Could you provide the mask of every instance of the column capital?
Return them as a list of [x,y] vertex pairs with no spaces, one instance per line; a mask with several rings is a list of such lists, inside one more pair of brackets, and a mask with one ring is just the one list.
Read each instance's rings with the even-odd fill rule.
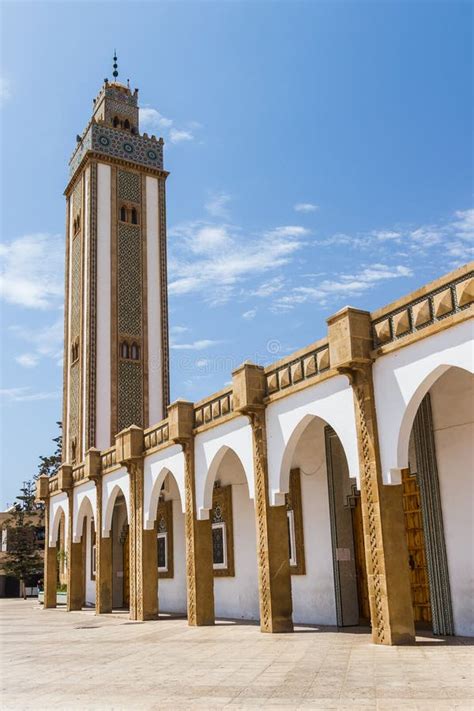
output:
[[72,473],[73,467],[69,464],[65,463],[60,466],[58,473],[58,489],[63,492],[67,492],[73,489],[73,482]]
[[36,492],[35,501],[42,501],[46,502],[49,498],[49,475],[44,474],[37,478],[36,487]]
[[144,432],[142,428],[132,425],[132,426],[118,433],[115,437],[116,454],[117,462],[123,465],[127,465],[131,462],[143,458],[144,454]]
[[193,435],[194,419],[194,403],[189,401],[179,399],[172,403],[168,407],[168,417],[169,437],[171,441],[180,444],[184,444],[190,441]]
[[347,306],[342,309],[327,319],[330,357],[331,366],[343,372],[357,369],[372,362],[370,354],[372,349],[371,319],[370,312],[357,309]]
[[249,414],[265,408],[264,400],[266,393],[266,381],[264,368],[253,363],[249,362],[245,362],[232,372],[234,410],[244,414]]

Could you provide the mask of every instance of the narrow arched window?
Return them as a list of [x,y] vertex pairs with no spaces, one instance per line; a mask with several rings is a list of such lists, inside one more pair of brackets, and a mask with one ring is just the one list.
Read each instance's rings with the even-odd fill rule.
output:
[[119,120],[117,116],[115,116],[113,120],[113,125],[114,127],[118,127],[119,123]]
[[126,222],[127,220],[127,211],[125,207],[126,206],[122,206],[120,210],[120,219],[121,221]]
[[137,344],[132,342],[130,356],[132,360],[138,360],[139,358],[139,348]]
[[127,118],[124,123],[124,128],[128,130],[130,129],[130,124]]
[[136,209],[134,208],[132,208],[131,215],[131,220],[132,224],[138,224],[138,214]]
[[121,344],[120,350],[120,354],[122,358],[127,359],[129,358],[129,348],[128,343],[124,341]]

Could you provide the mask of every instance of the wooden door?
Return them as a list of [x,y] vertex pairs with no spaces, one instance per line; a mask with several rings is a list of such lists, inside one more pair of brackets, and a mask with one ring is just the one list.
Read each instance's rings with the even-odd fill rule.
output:
[[127,526],[127,531],[123,545],[123,607],[129,607],[130,574],[130,567],[129,562],[130,558],[129,549],[129,530]]
[[432,620],[428,574],[426,557],[420,492],[416,475],[411,475],[409,469],[405,469],[402,476],[403,494],[403,502],[406,534],[408,549],[408,563],[410,570],[410,576],[413,610],[415,623],[421,623],[425,625],[430,625]]
[[357,588],[359,604],[359,615],[361,624],[370,622],[370,609],[368,589],[368,583],[365,554],[364,539],[362,517],[362,509],[360,495],[356,499],[356,504],[352,511],[353,536],[354,540],[355,561],[357,581]]

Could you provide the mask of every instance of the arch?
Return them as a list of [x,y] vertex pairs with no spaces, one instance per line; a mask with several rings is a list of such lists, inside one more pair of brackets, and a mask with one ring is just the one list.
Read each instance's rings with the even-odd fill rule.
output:
[[472,324],[466,321],[379,358],[375,362],[373,367],[375,399],[382,475],[385,484],[399,484],[401,480],[401,470],[408,466],[408,440],[415,415],[422,399],[431,386],[451,367],[458,367],[470,373],[474,373],[474,345],[472,335]]
[[130,123],[128,119],[126,119],[123,125],[124,129],[129,130],[130,128]]
[[113,487],[105,504],[105,507],[102,536],[109,537],[112,524],[112,518],[117,497],[121,494],[124,498],[127,512],[128,521],[130,522],[130,512],[128,499],[121,485],[117,483]]
[[52,547],[57,545],[60,523],[63,516],[64,520],[65,531],[66,533],[67,521],[67,513],[64,508],[60,503],[56,508],[54,514],[49,537],[49,545]]
[[131,343],[130,352],[130,358],[133,360],[139,360],[139,347],[136,342]]
[[131,213],[131,223],[135,225],[139,224],[138,223],[138,214],[136,208],[132,208]]
[[202,509],[208,512],[212,508],[213,490],[215,481],[221,464],[228,453],[232,453],[239,462],[243,470],[249,491],[250,491],[250,484],[245,467],[240,457],[235,450],[235,449],[227,445],[222,445],[215,454],[208,469],[204,483],[203,500],[203,504]]
[[120,209],[120,220],[123,222],[127,222],[127,211],[126,207],[122,205]]
[[332,427],[340,440],[346,457],[350,477],[354,477],[359,488],[360,480],[358,449],[352,388],[346,376],[340,375],[270,404],[266,411],[268,451],[269,485],[270,501],[272,505],[282,505],[288,492],[291,463],[299,438],[313,418],[318,418]]
[[118,127],[119,123],[120,123],[118,117],[116,116],[114,116],[113,121],[113,125],[115,128]]
[[415,390],[406,408],[401,420],[397,445],[397,469],[403,469],[408,467],[408,449],[410,436],[417,411],[424,397],[437,380],[452,367],[471,374],[469,370],[458,366],[444,365],[436,366],[432,372],[428,374]]
[[120,346],[120,354],[121,358],[126,359],[130,358],[129,357],[129,346],[127,342],[123,340]]
[[179,494],[179,500],[181,505],[181,509],[184,511],[183,501],[179,485],[177,479],[168,467],[164,466],[159,473],[154,482],[151,492],[148,510],[148,515],[146,518],[144,528],[149,530],[153,528],[156,520],[158,504],[161,490],[164,482],[167,476],[171,476],[174,481]]
[[91,518],[95,523],[95,518],[93,506],[92,502],[89,497],[89,495],[85,494],[82,499],[74,521],[73,538],[73,542],[76,543],[80,542],[82,538],[83,522],[84,518],[89,514]]

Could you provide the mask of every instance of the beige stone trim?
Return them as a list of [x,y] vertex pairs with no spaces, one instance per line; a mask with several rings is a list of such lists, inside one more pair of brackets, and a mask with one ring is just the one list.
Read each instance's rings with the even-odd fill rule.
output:
[[141,261],[142,275],[142,335],[141,339],[142,343],[142,376],[143,380],[142,391],[143,395],[142,400],[142,425],[145,429],[150,425],[149,420],[149,364],[148,337],[148,277],[147,254],[147,244],[148,236],[147,231],[146,208],[146,176],[141,173],[141,249],[142,257]]

